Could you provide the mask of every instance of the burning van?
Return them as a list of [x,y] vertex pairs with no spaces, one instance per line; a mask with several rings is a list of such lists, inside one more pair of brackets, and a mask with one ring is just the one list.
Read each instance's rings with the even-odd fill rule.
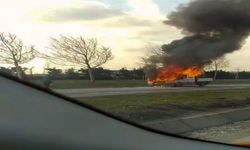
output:
[[155,76],[148,77],[148,85],[153,86],[171,86],[175,87],[188,86],[196,85],[200,86],[204,86],[208,84],[214,80],[211,78],[206,78],[202,77],[204,73],[203,69],[202,68],[198,66],[186,67],[182,67],[175,65],[170,65],[172,66],[165,67],[161,67],[157,69]]

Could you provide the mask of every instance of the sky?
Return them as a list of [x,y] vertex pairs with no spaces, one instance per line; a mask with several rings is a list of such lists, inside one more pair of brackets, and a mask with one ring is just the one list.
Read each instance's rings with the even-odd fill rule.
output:
[[[182,38],[183,36],[180,30],[174,27],[162,24],[168,14],[176,9],[180,5],[184,5],[190,0],[7,0],[0,0],[0,32],[9,32],[15,34],[24,41],[25,45],[34,45],[40,51],[46,53],[51,51],[48,49],[51,37],[55,38],[60,35],[81,36],[88,38],[97,38],[100,44],[111,47],[114,57],[114,59],[103,65],[104,68],[117,69],[124,67],[131,69],[140,67],[141,57],[149,55],[150,49],[158,47],[164,44],[169,43],[173,40]],[[249,59],[250,53],[250,39],[248,39],[244,46],[239,50],[226,56],[230,60],[230,64],[227,70],[250,70],[250,63]],[[37,59],[26,65],[28,67],[34,66],[37,72],[49,64],[43,60]]]

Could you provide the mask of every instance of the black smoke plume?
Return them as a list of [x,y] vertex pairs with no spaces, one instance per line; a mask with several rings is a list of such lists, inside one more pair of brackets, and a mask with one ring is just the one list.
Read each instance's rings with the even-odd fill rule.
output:
[[203,66],[210,63],[214,59],[218,58],[228,53],[230,53],[241,48],[249,34],[250,28],[250,0],[193,0],[185,5],[179,6],[176,11],[172,12],[164,23],[168,25],[174,26],[182,30],[185,37],[181,39],[173,41],[172,43],[168,44],[162,46],[162,50],[165,52],[163,58],[163,64],[168,65],[174,64],[179,65],[184,67],[193,66]]

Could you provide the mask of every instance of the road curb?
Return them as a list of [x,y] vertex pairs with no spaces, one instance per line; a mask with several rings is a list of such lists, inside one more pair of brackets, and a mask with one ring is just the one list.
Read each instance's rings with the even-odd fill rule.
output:
[[154,122],[144,123],[145,126],[170,133],[177,134],[182,134],[205,128],[216,126],[218,126],[228,124],[234,122],[248,120],[250,119],[250,107],[246,107],[244,108],[232,109],[230,110],[217,112],[215,113],[210,113],[206,114],[180,118],[176,119],[164,120],[156,121]]

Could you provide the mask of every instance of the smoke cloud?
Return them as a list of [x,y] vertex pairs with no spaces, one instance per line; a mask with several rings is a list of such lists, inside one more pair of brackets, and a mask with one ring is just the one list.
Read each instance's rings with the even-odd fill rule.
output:
[[228,53],[230,53],[241,48],[249,34],[250,28],[250,5],[249,0],[193,0],[186,5],[179,6],[176,11],[172,12],[164,23],[168,25],[174,26],[182,30],[185,37],[181,39],[173,41],[172,43],[163,45],[161,49],[165,52],[162,60],[164,65],[169,65],[174,64],[182,66],[191,66],[196,65],[201,67],[211,62],[211,60],[218,58]]

